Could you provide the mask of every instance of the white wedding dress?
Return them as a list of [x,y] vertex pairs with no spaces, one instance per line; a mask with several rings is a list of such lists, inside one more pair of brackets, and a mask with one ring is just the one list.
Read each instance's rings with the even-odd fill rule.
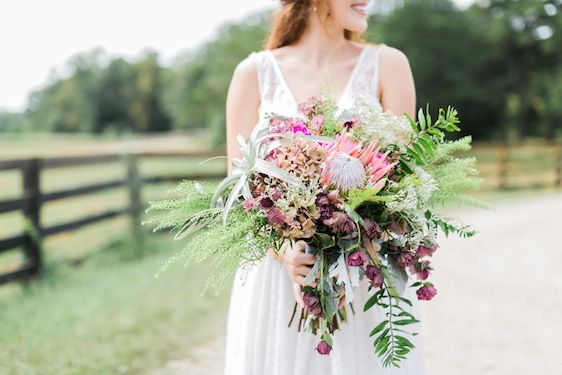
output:
[[[353,305],[355,314],[348,308],[348,320],[334,333],[333,350],[328,356],[321,355],[314,350],[320,339],[308,332],[297,332],[296,325],[298,318],[288,327],[295,301],[292,284],[286,271],[279,263],[268,255],[256,265],[248,270],[239,269],[234,278],[228,315],[224,375],[425,375],[423,340],[421,323],[405,327],[419,333],[410,339],[416,347],[408,355],[399,368],[384,368],[378,356],[374,353],[373,340],[368,334],[384,317],[384,311],[376,306],[363,313],[363,305],[372,293],[368,293],[365,279],[356,290]],[[267,112],[273,112],[287,116],[299,116],[296,100],[290,90],[274,55],[268,49],[250,54],[257,65],[261,102],[259,113],[261,122]],[[337,103],[340,110],[351,108],[357,96],[367,96],[376,107],[382,108],[378,98],[378,54],[385,44],[365,46],[354,67],[345,89]],[[405,297],[410,299],[414,306],[409,310],[422,321],[414,288],[407,288]]]

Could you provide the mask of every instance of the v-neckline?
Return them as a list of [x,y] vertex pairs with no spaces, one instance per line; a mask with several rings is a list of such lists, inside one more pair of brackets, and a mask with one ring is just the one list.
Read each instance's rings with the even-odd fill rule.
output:
[[[337,110],[341,110],[342,103],[350,88],[352,82],[361,63],[366,51],[369,46],[364,46],[358,56],[351,73],[342,92],[336,102]],[[265,50],[269,55],[275,70],[282,84],[289,95],[295,107],[298,107],[300,103],[298,102],[285,77],[281,69],[277,59],[271,50]]]

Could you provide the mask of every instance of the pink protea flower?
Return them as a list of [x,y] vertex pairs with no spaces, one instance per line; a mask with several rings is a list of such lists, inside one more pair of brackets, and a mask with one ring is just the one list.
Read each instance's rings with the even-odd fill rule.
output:
[[419,288],[416,292],[417,296],[419,300],[430,300],[437,294],[437,290],[435,289],[431,283],[426,283],[426,284]]
[[322,176],[322,181],[325,185],[334,184],[344,191],[353,188],[367,185],[376,188],[382,188],[386,182],[386,177],[397,163],[389,163],[387,159],[388,152],[383,154],[379,153],[380,148],[375,141],[371,142],[367,147],[363,147],[347,138],[347,133],[335,136],[335,141],[328,148],[328,152],[326,160],[326,167],[323,171]]

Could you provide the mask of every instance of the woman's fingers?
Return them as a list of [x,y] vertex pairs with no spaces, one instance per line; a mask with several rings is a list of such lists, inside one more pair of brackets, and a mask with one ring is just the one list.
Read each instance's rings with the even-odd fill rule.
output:
[[293,288],[295,299],[297,303],[302,308],[306,307],[305,306],[302,297],[301,291],[301,287],[298,283],[294,282],[293,283]]
[[340,309],[344,306],[345,302],[345,293],[344,291],[340,297],[339,306],[338,308]]

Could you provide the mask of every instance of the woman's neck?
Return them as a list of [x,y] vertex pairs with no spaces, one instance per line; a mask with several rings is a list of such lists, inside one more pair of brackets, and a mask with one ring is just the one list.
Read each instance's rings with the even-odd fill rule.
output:
[[338,27],[333,26],[329,24],[323,24],[315,14],[310,18],[308,28],[293,46],[300,51],[300,54],[307,64],[320,68],[332,62],[336,56],[340,55],[349,48],[349,42],[344,36],[344,30]]

